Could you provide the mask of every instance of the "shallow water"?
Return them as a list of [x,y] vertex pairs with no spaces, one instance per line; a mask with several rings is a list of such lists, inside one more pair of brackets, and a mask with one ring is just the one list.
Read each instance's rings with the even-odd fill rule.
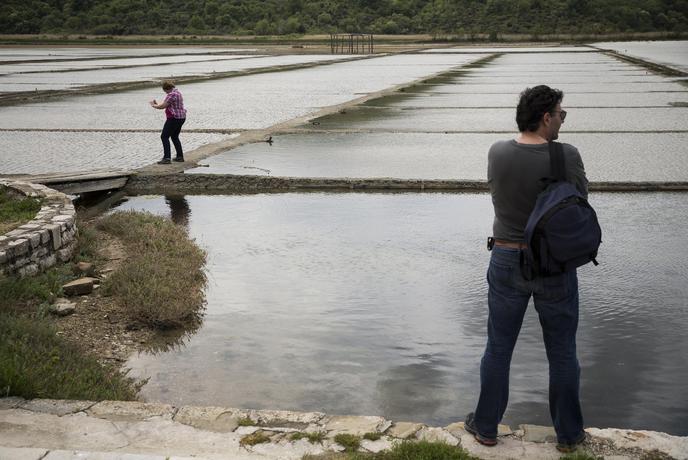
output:
[[147,66],[118,69],[99,69],[95,70],[21,74],[13,74],[0,76],[0,91],[8,92],[15,91],[30,90],[32,85],[39,89],[68,89],[91,85],[103,84],[115,82],[129,82],[153,80],[172,79],[186,76],[209,75],[216,73],[245,70],[283,65],[290,65],[317,62],[342,60],[342,56],[316,55],[294,55],[292,56],[273,56],[239,59],[228,59],[197,62],[189,62],[160,66]]
[[257,50],[253,49],[228,48],[224,47],[206,47],[200,46],[184,47],[174,46],[154,48],[146,47],[112,47],[108,46],[102,47],[29,47],[25,46],[17,47],[0,47],[0,61],[19,61],[43,59],[47,60],[56,59],[92,59],[104,57],[120,57],[195,54],[242,52],[251,52]]
[[[128,360],[134,376],[151,378],[142,393],[147,400],[181,404],[324,411],[345,414],[380,414],[396,420],[415,420],[440,425],[459,420],[473,408],[477,397],[479,360],[484,346],[486,308],[484,275],[489,255],[484,248],[484,237],[490,233],[492,212],[488,194],[299,194],[221,196],[153,197],[134,197],[118,208],[145,210],[187,221],[191,235],[208,251],[208,303],[204,326],[182,347],[156,355],[142,354]],[[688,325],[688,250],[678,229],[688,226],[688,202],[683,194],[592,194],[591,201],[597,208],[604,231],[599,267],[586,266],[580,270],[581,310],[578,343],[582,374],[582,400],[587,425],[659,430],[679,435],[688,435],[688,405],[684,390],[688,375],[688,338],[684,333]],[[510,406],[504,422],[550,424],[547,406],[547,365],[536,315],[529,309],[512,365]]]
[[239,55],[172,55],[168,56],[133,58],[105,59],[89,60],[75,60],[51,62],[7,64],[0,66],[0,74],[4,74],[34,72],[53,72],[57,71],[62,72],[71,70],[86,69],[96,69],[127,66],[142,66],[166,64],[175,64],[185,62],[212,61],[219,60],[240,59],[244,57]]
[[598,42],[591,45],[603,49],[609,49],[614,50],[620,53],[650,61],[668,65],[687,71],[688,71],[688,41],[645,41],[623,42]]
[[[320,129],[333,129],[337,128],[369,130],[426,132],[469,131],[487,132],[492,131],[517,131],[514,108],[458,108],[414,110],[361,108],[342,114],[336,114],[318,119]],[[640,109],[630,108],[567,108],[568,115],[561,132],[572,131],[611,132],[618,131],[650,132],[676,130],[685,131],[688,126],[688,107],[648,107]]]
[[[378,133],[315,133],[313,134],[274,136],[272,145],[260,143],[246,145],[203,160],[202,164],[210,166],[186,171],[190,173],[286,176],[293,177],[351,177],[356,178],[389,177],[411,179],[455,179],[486,180],[487,150],[495,140],[513,138],[510,134]],[[559,141],[574,144],[581,153],[590,181],[688,181],[688,162],[685,158],[685,147],[688,143],[688,133],[631,133],[623,134],[589,133],[562,133]]]
[[[162,157],[163,152],[159,133],[105,132],[6,132],[0,131],[0,144],[4,152],[0,152],[0,174],[22,174],[79,172],[97,169],[113,168],[126,170],[139,168],[154,163]],[[184,148],[187,152],[203,145],[227,139],[228,135],[200,133],[182,133],[181,140]]]
[[[481,55],[449,56],[417,55],[400,55],[352,62],[336,63],[320,67],[215,80],[180,86],[188,111],[186,129],[199,128],[264,128],[317,110],[322,107],[341,103],[358,97],[357,93],[374,92],[479,59]],[[5,128],[134,129],[142,128],[153,129],[159,126],[162,115],[148,106],[149,99],[162,97],[162,90],[146,89],[99,95],[75,97],[47,102],[0,108],[0,126]]]

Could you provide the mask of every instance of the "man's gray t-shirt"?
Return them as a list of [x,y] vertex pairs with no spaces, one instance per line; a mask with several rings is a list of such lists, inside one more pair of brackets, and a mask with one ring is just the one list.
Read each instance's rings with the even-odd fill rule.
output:
[[[521,144],[513,140],[497,141],[491,147],[488,154],[488,183],[492,198],[495,214],[493,226],[493,235],[496,239],[518,242],[524,242],[524,231],[528,218],[534,207],[537,196],[543,189],[540,178],[551,177],[548,144]],[[582,159],[577,149],[569,144],[562,143],[566,167],[566,180],[576,185],[577,189],[587,198],[587,180]]]

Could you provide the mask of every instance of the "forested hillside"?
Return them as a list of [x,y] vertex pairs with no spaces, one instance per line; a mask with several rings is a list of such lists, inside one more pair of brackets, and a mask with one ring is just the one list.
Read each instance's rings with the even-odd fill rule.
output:
[[8,34],[70,33],[114,35],[137,34],[243,34],[274,35],[335,32],[357,32],[395,34],[428,33],[432,34],[517,33],[541,34],[554,33],[604,33],[661,31],[668,32],[688,32],[688,0],[3,0],[0,15],[0,32]]

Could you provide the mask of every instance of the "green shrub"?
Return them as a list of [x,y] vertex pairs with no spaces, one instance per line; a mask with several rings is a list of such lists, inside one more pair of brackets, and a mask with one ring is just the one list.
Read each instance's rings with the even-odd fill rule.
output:
[[125,246],[128,256],[118,269],[107,278],[103,285],[104,293],[116,296],[130,314],[131,319],[159,329],[179,328],[199,322],[205,301],[204,292],[206,277],[203,269],[206,258],[205,252],[189,239],[185,230],[170,220],[148,213],[128,211],[111,214],[98,222],[97,228],[119,237]]
[[344,447],[346,452],[353,452],[357,451],[360,447],[360,437],[350,434],[339,434],[334,437],[334,441]]
[[134,381],[115,369],[102,366],[93,358],[82,354],[75,346],[68,343],[56,335],[54,328],[48,320],[41,318],[19,317],[5,313],[0,313],[0,396],[19,396],[25,398],[77,399],[92,400],[135,400],[137,390]]
[[380,434],[382,433],[374,432],[369,432],[364,434],[363,439],[369,440],[372,441],[376,441],[380,439],[382,435]]

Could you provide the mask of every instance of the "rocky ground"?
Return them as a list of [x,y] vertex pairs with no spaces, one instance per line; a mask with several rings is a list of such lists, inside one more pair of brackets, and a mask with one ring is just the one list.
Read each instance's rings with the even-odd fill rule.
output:
[[[337,434],[351,434],[360,438],[360,452],[378,452],[404,440],[420,440],[439,441],[466,449],[469,453],[483,459],[556,459],[561,456],[555,448],[553,428],[525,424],[515,430],[502,426],[499,445],[491,448],[480,445],[463,429],[463,423],[455,423],[445,427],[430,427],[419,423],[390,421],[378,416],[339,416],[314,413],[245,410],[216,407],[175,407],[168,405],[110,401],[100,402],[78,401],[24,400],[20,398],[0,398],[0,459],[56,460],[93,458],[103,460],[162,460],[167,458],[226,459],[301,459],[304,455],[343,451],[345,447],[334,441]],[[688,437],[677,437],[655,432],[589,428],[585,451],[609,460],[636,459],[688,459]],[[380,435],[378,440],[365,440],[362,436],[371,434]],[[305,435],[319,432],[320,438],[312,441]]]

